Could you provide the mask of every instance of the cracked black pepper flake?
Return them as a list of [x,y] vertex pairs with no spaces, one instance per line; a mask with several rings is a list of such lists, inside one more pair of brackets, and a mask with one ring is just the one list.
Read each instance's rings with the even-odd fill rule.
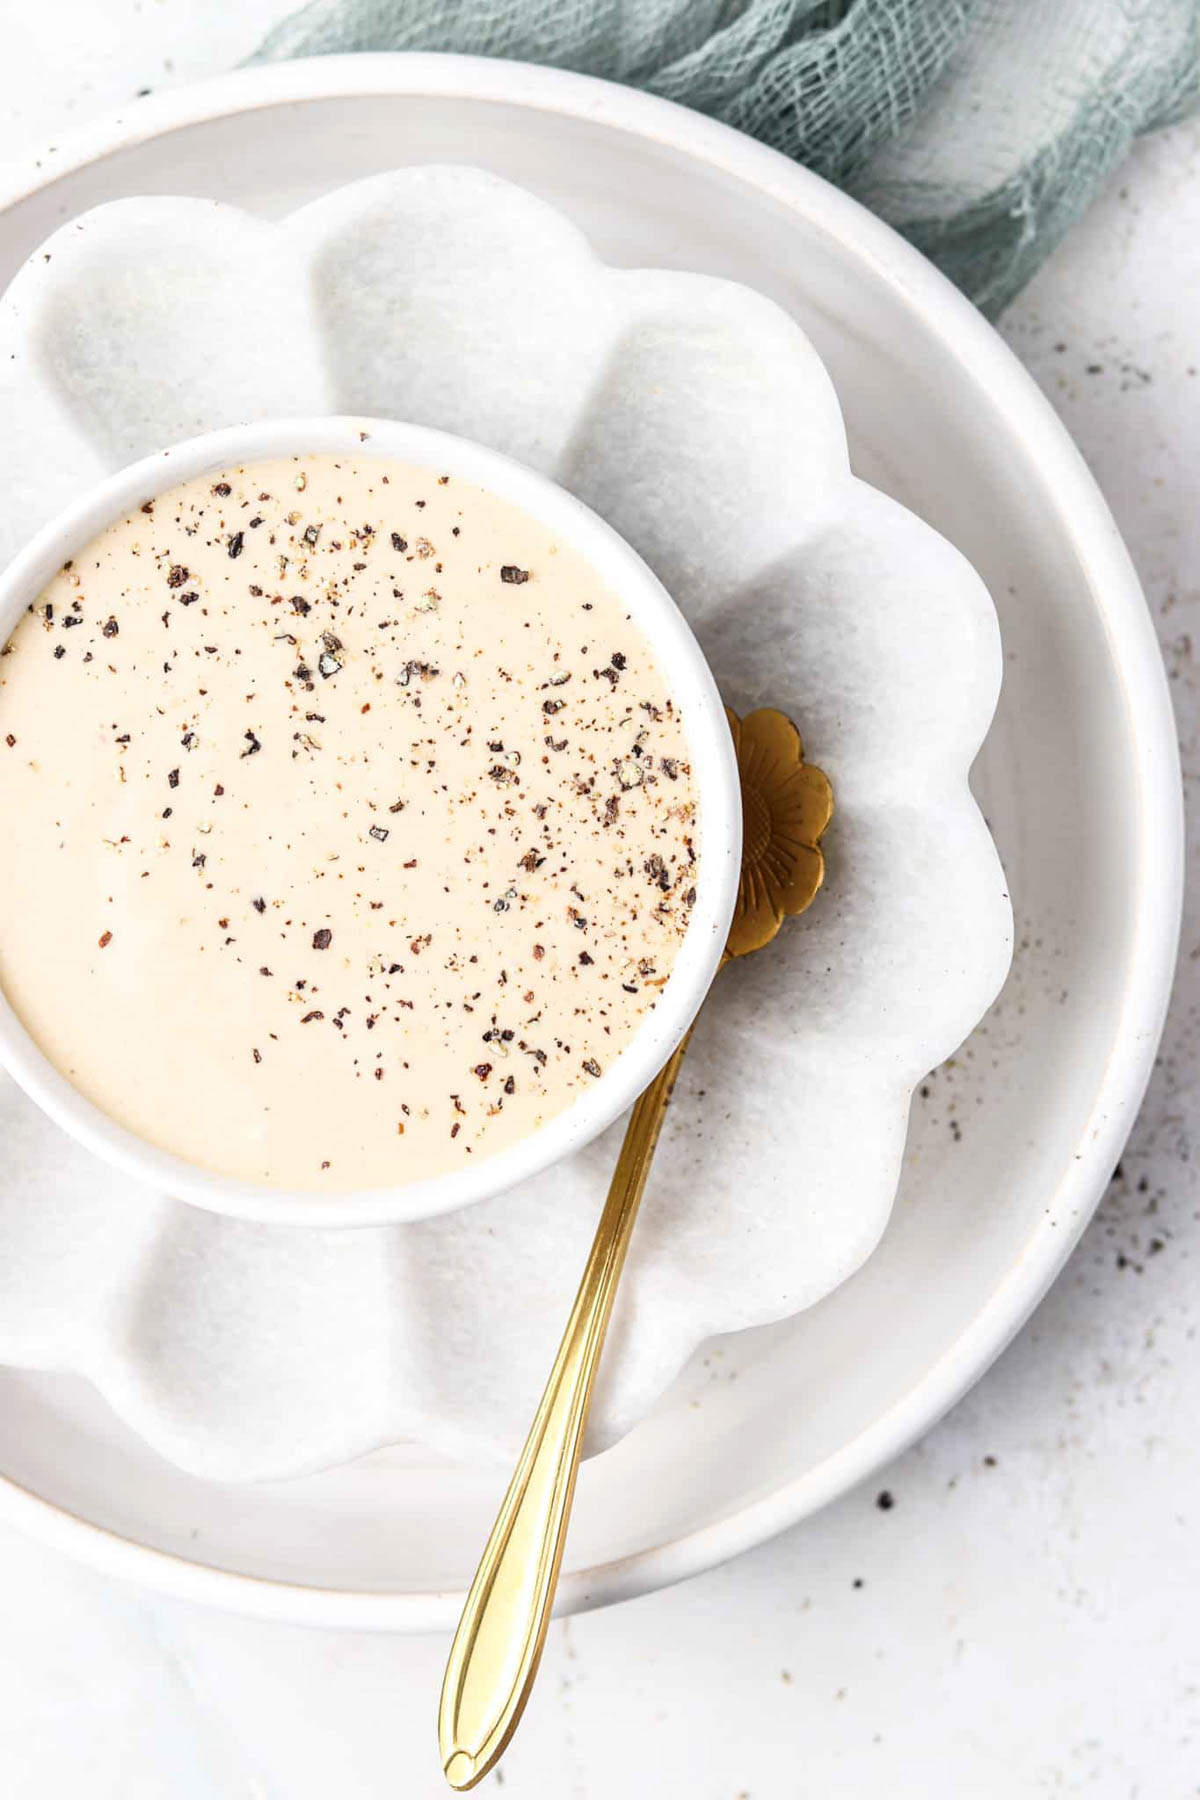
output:
[[173,789],[178,787],[180,778],[180,770],[176,768],[168,772],[168,786]]
[[266,903],[265,898],[259,896],[252,899],[252,907],[260,914],[265,913],[266,907]]
[[526,583],[530,578],[530,572],[514,565],[502,565],[500,572],[501,581],[507,584],[517,585]]
[[391,532],[391,543],[394,550],[398,553],[402,553],[408,550],[408,544],[406,539],[400,534],[396,532]]
[[247,729],[244,735],[248,747],[240,753],[243,759],[261,751],[262,746],[260,741],[252,730]]
[[107,638],[113,638],[119,634],[119,625],[115,616],[110,616],[102,628],[102,635]]
[[300,1022],[305,1024],[315,1021],[323,1020],[325,1016],[323,1011],[317,1009],[313,1009],[301,1018]]
[[186,566],[179,564],[171,565],[167,578],[167,583],[170,588],[175,589],[181,587],[187,580],[189,576],[189,570]]
[[644,871],[650,878],[652,882],[664,892],[670,891],[671,883],[670,875],[661,855],[654,853],[644,862]]
[[222,480],[215,484],[212,489],[212,492],[219,497],[224,498],[229,496],[232,491],[230,484]]
[[303,539],[306,545],[313,548],[317,544],[320,534],[320,526],[311,525],[305,528],[303,535]]
[[474,1066],[473,1073],[482,1081],[487,1079],[491,1072],[493,1067],[492,1063],[482,1062]]
[[387,829],[376,825],[372,825],[369,830],[369,835],[378,842],[384,842],[387,840],[389,833]]
[[330,928],[323,927],[316,930],[313,935],[312,944],[313,948],[319,950],[327,949],[332,941],[332,932]]
[[301,596],[293,596],[290,602],[292,609],[299,615],[306,615],[312,610],[309,602]]
[[594,1058],[588,1058],[583,1061],[582,1066],[585,1072],[594,1078],[599,1078],[602,1073],[601,1067],[598,1061]]
[[66,655],[65,647],[60,644],[54,648],[53,654],[55,659],[61,659]]
[[231,536],[228,541],[227,554],[232,559],[236,559],[242,554],[244,543],[244,533],[240,531]]

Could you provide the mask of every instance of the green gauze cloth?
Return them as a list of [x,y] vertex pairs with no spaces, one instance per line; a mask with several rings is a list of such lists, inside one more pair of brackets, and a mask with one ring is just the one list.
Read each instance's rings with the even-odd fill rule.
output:
[[269,34],[253,61],[352,51],[407,50],[471,53],[549,64],[644,88],[737,127],[832,180],[898,227],[988,313],[995,314],[1028,279],[1140,133],[1180,117],[1200,99],[1197,53],[1200,0],[314,0]]

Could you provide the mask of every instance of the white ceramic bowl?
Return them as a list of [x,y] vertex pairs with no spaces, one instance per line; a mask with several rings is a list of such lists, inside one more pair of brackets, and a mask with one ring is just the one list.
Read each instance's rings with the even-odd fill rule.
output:
[[201,474],[272,457],[309,453],[379,455],[446,473],[491,491],[533,516],[586,557],[609,588],[619,594],[665,672],[684,723],[699,801],[700,869],[693,915],[658,1004],[604,1074],[563,1111],[524,1139],[467,1168],[407,1183],[327,1195],[238,1180],[201,1167],[149,1143],[108,1117],[55,1069],[4,998],[0,995],[0,1062],[51,1117],[88,1149],[142,1182],[210,1210],[263,1222],[341,1227],[385,1224],[431,1217],[504,1191],[577,1151],[614,1121],[646,1087],[691,1024],[719,964],[736,899],[741,847],[741,808],[736,759],[720,696],[707,664],[683,616],[651,569],[605,521],[555,483],[493,450],[427,427],[380,419],[323,417],[264,421],[195,437],[133,464],[94,487],[43,529],[0,575],[0,642],[8,637],[51,577],[101,530],[168,488]]

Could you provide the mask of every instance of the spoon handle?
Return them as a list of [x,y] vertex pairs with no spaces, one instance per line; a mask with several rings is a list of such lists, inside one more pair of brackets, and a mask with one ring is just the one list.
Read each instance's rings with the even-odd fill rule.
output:
[[591,1393],[625,1256],[650,1165],[687,1042],[686,1037],[634,1107],[568,1324],[518,1463],[470,1589],[449,1656],[439,1707],[439,1747],[447,1781],[457,1791],[473,1787],[499,1759],[517,1726],[536,1677],[551,1614],[569,1521]]

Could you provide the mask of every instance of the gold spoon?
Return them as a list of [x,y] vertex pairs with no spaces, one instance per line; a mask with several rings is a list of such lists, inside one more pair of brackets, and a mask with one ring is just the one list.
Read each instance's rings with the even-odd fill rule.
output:
[[[667,1107],[691,1032],[636,1103],[564,1336],[510,1485],[473,1581],[448,1659],[439,1708],[439,1748],[447,1781],[456,1790],[470,1789],[497,1763],[519,1723],[540,1663],[564,1550],[591,1393],[630,1236]],[[743,852],[738,897],[722,963],[758,950],[773,939],[785,917],[804,911],[822,883],[824,868],[820,841],[833,810],[830,786],[822,771],[804,763],[799,732],[783,714],[763,708],[741,720],[729,713],[738,761],[743,809]]]

